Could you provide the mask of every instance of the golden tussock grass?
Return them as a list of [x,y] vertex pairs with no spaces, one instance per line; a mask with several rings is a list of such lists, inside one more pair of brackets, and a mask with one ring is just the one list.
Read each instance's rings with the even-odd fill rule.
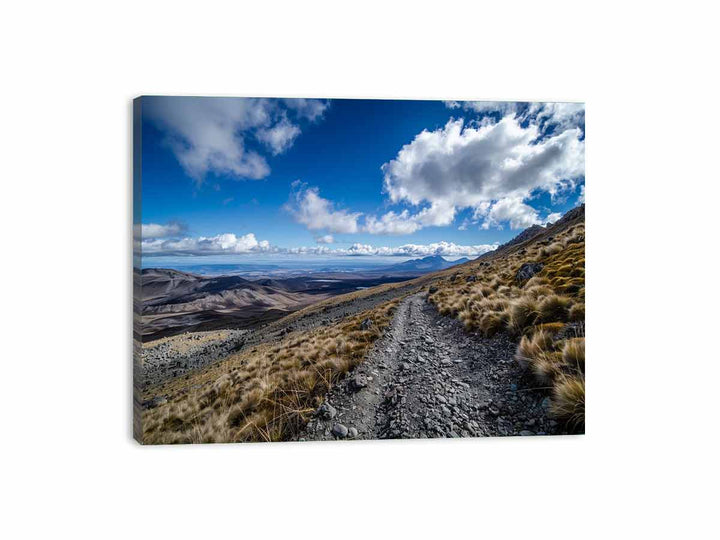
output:
[[580,431],[584,431],[585,425],[585,384],[584,377],[569,376],[559,378],[553,386],[551,411],[554,415],[562,419],[572,429]]
[[[381,335],[390,322],[399,300],[395,300],[344,320],[336,325],[291,334],[278,343],[260,345],[184,377],[150,389],[145,396],[165,395],[168,403],[143,412],[144,442],[152,444],[270,441],[286,440],[299,432],[331,387],[350,370],[362,361],[369,348]],[[368,318],[373,324],[362,325]]]

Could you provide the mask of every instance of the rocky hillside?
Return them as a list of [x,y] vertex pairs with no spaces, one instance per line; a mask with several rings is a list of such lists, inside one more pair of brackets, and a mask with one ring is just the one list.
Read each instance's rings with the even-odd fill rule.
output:
[[483,260],[465,265],[450,277],[439,281],[432,287],[429,299],[441,313],[456,318],[463,323],[467,330],[485,338],[504,333],[519,341],[516,361],[533,374],[538,385],[551,390],[551,413],[571,430],[584,432],[585,386],[585,235],[584,205],[570,211],[559,221],[525,241],[508,244]]

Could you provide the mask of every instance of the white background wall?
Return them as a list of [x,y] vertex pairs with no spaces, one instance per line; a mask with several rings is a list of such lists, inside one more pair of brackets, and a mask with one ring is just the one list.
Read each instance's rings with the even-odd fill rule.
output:
[[[132,2],[66,2],[7,3],[0,18],[2,193],[2,430],[2,528],[6,538],[176,538],[355,537],[701,538],[718,529],[712,515],[717,509],[717,266],[718,143],[717,20],[709,3],[619,2],[406,2]],[[130,439],[130,99],[141,93],[481,99],[580,100],[587,101],[588,297],[589,414],[586,437],[525,439],[142,448]]]

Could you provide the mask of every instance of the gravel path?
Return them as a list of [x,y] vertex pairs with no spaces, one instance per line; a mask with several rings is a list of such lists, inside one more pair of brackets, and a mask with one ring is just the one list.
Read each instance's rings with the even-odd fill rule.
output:
[[417,293],[407,298],[400,304],[390,328],[371,350],[367,359],[334,388],[307,427],[299,440],[410,438],[461,437],[550,434],[559,432],[557,423],[547,417],[548,401],[542,391],[534,388],[513,357],[517,345],[504,334],[489,339],[467,333],[456,319],[440,316],[427,301],[425,293]]

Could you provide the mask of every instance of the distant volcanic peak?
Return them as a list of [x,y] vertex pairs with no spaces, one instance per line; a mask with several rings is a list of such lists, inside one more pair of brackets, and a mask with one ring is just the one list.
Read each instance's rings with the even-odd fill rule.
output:
[[449,261],[440,255],[430,255],[425,257],[417,259],[413,259],[382,269],[383,271],[392,272],[415,272],[422,273],[441,270],[469,261],[465,258],[455,261]]

